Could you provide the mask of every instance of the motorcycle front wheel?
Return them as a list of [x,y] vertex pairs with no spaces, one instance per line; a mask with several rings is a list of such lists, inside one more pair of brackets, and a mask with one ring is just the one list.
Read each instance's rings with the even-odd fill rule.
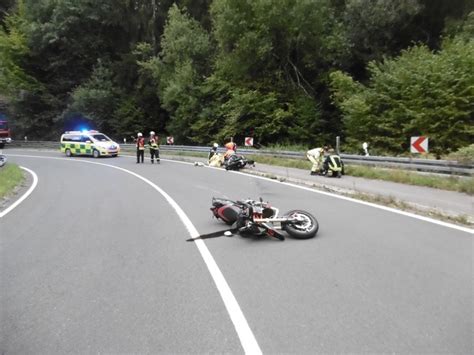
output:
[[282,223],[282,229],[288,233],[292,237],[299,239],[308,239],[314,237],[318,231],[319,227],[318,222],[314,216],[309,213],[305,211],[299,210],[293,210],[288,212],[283,216],[294,219],[294,221]]

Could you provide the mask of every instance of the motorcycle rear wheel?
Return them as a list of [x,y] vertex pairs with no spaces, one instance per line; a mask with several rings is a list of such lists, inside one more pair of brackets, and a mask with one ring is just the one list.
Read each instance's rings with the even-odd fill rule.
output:
[[314,237],[319,230],[319,226],[318,222],[314,216],[309,213],[305,211],[299,210],[293,210],[288,212],[283,216],[288,217],[298,217],[302,222],[290,222],[282,223],[282,229],[286,231],[291,237],[299,239],[308,239]]

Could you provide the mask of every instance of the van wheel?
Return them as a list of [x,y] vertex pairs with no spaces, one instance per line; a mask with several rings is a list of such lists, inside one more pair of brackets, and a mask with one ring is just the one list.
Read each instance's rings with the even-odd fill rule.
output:
[[100,156],[100,152],[98,150],[94,150],[93,153],[93,157],[95,158],[99,158]]
[[66,149],[65,152],[65,153],[67,157],[71,157],[72,155],[72,153],[70,149]]

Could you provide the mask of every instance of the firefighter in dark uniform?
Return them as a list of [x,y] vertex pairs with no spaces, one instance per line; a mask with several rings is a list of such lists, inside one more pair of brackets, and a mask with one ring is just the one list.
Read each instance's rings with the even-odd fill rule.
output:
[[160,163],[159,152],[159,146],[158,135],[157,137],[155,133],[156,132],[152,131],[150,133],[150,137],[148,143],[150,151],[151,161],[153,165],[155,157],[158,164]]
[[137,164],[141,162],[142,163],[144,163],[144,158],[145,144],[145,140],[143,137],[142,133],[138,133],[137,136],[136,142],[137,158]]

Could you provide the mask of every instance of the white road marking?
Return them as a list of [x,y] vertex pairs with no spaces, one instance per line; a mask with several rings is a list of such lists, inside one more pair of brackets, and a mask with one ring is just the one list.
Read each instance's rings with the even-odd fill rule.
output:
[[4,217],[6,215],[19,205],[22,202],[31,194],[36,187],[38,183],[38,178],[35,172],[27,168],[20,166],[20,168],[26,171],[31,174],[33,178],[33,182],[29,189],[17,200],[7,208],[4,210],[0,212],[0,218]]
[[[427,217],[389,207],[376,204],[348,197],[327,192],[313,189],[309,188],[310,187],[301,186],[286,182],[282,182],[272,179],[264,177],[252,175],[255,179],[256,178],[297,188],[316,193],[333,197],[344,200],[376,208],[395,213],[417,219],[432,223],[461,231],[472,234],[474,234],[474,229],[472,229],[441,221],[437,220]],[[250,175],[241,172],[233,172],[247,176]]]
[[167,193],[154,183],[142,176],[126,169],[112,165],[84,160],[75,160],[70,158],[48,157],[42,156],[20,155],[10,154],[11,156],[31,158],[62,160],[73,162],[79,162],[110,167],[124,172],[136,177],[151,186],[162,195],[173,208],[187,229],[198,249],[214,281],[236,330],[242,346],[246,354],[263,354],[234,295],[212,255],[205,244],[203,240],[195,239],[200,235],[195,227],[182,209]]
[[[460,226],[450,223],[441,221],[431,218],[404,211],[389,207],[368,202],[328,192],[318,190],[286,182],[282,182],[277,180],[245,173],[236,171],[226,171],[220,168],[204,166],[209,169],[213,169],[227,173],[241,174],[245,176],[263,180],[271,182],[285,185],[319,194],[324,195],[367,206],[384,210],[390,212],[402,215],[449,228],[454,229],[471,234],[474,234],[474,229]],[[193,165],[193,163],[164,159],[161,160],[180,164]],[[121,155],[124,157],[129,157],[133,158],[133,156],[125,155]],[[11,156],[24,156],[22,155],[13,155]],[[65,158],[56,158],[60,160]]]
[[[302,186],[287,182],[283,182],[265,177],[259,176],[237,171],[226,171],[220,168],[204,166],[207,168],[219,170],[225,173],[231,173],[238,174],[253,178],[259,179],[292,187],[340,199],[347,201],[364,205],[380,209],[394,213],[421,220],[431,223],[454,229],[468,233],[474,234],[474,230],[467,227],[464,227],[450,223],[423,216],[389,207],[368,202],[324,191],[313,189],[309,187]],[[163,159],[161,159],[170,162],[193,165],[193,163]]]

